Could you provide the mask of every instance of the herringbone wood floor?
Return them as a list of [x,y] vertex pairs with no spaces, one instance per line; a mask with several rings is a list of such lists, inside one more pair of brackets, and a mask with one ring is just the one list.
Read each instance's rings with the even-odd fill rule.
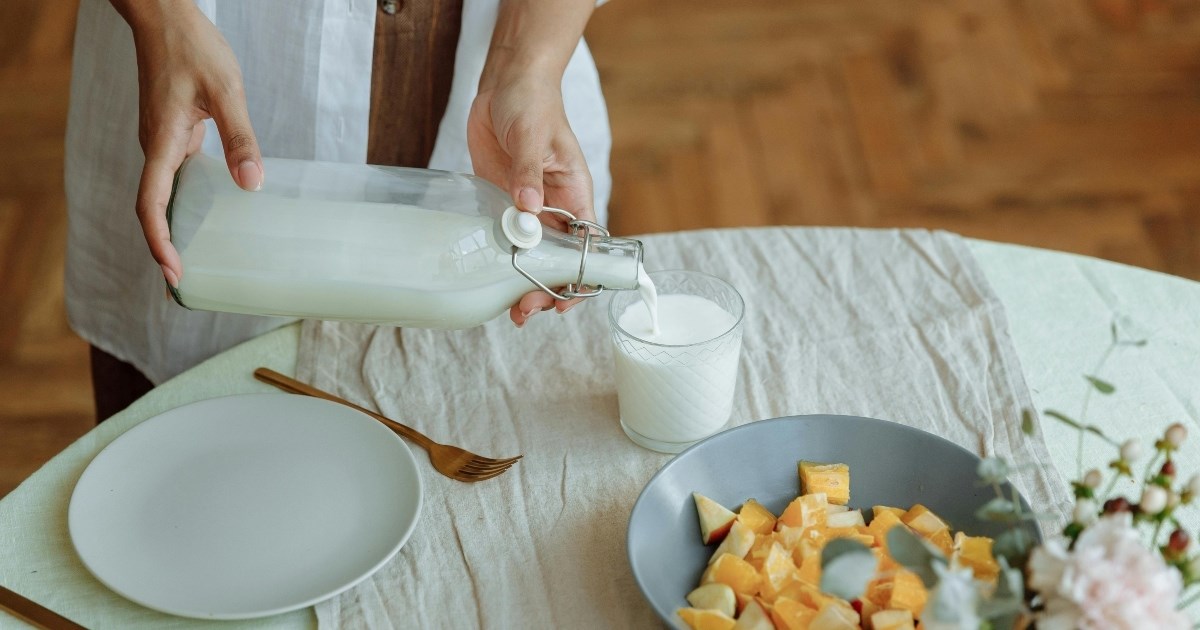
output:
[[[917,226],[948,229],[972,236],[1068,250],[1200,279],[1200,2],[1177,0],[745,0],[615,0],[597,12],[588,33],[604,83],[614,132],[612,226],[620,234],[720,226],[789,224],[806,225]],[[62,159],[74,2],[0,2],[0,393],[0,496],[92,425],[85,345],[68,331],[62,309],[63,210]]]

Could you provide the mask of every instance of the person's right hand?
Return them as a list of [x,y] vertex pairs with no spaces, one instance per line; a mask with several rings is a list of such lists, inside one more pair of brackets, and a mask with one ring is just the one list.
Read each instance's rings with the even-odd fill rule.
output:
[[205,129],[203,121],[210,118],[215,120],[231,175],[239,187],[251,191],[260,189],[264,176],[259,148],[248,116],[240,68],[230,47],[215,26],[196,8],[192,0],[159,0],[136,2],[113,0],[113,4],[131,26],[135,42],[139,84],[139,139],[145,158],[135,209],[152,256],[160,265],[167,282],[176,287],[183,272],[180,256],[171,242],[166,215],[175,173],[186,158],[200,148]]

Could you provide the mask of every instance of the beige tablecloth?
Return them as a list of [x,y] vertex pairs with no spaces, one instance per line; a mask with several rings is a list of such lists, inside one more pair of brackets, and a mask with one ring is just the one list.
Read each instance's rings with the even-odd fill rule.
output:
[[[428,472],[424,513],[417,531],[398,557],[362,584],[316,608],[322,627],[653,627],[657,622],[636,589],[625,558],[625,521],[641,487],[668,458],[629,443],[618,426],[604,300],[594,300],[567,317],[542,313],[521,331],[502,320],[469,331],[443,332],[312,322],[303,326],[296,376],[413,425],[434,437],[494,456],[526,455],[512,471],[485,484],[465,485]],[[825,229],[704,231],[645,238],[648,269],[697,269],[728,279],[746,299],[745,337],[732,423],[796,414],[837,413],[890,419],[942,435],[981,454],[1001,454],[1011,460],[1046,464],[1022,468],[1014,482],[1033,504],[1066,510],[1068,497],[1040,436],[1028,439],[1019,432],[1020,409],[1033,406],[1007,331],[1003,310],[961,238],[945,233]]]

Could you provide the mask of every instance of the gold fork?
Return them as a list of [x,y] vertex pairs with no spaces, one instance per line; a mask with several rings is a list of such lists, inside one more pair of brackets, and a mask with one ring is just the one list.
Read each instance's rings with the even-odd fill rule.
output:
[[438,443],[412,428],[339,397],[265,367],[259,367],[254,372],[255,378],[287,392],[311,396],[343,404],[371,416],[400,435],[416,443],[428,452],[434,468],[443,475],[462,482],[478,482],[498,476],[508,470],[521,456],[504,459],[486,458],[455,446]]

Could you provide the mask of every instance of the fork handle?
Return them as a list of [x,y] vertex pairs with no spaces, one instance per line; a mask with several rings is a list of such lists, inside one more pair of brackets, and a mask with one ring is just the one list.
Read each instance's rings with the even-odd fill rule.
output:
[[397,433],[415,442],[427,451],[436,443],[426,436],[412,428],[330,393],[297,380],[265,367],[259,367],[254,372],[255,378],[289,393],[300,394],[318,398],[345,405],[368,415],[387,426]]

